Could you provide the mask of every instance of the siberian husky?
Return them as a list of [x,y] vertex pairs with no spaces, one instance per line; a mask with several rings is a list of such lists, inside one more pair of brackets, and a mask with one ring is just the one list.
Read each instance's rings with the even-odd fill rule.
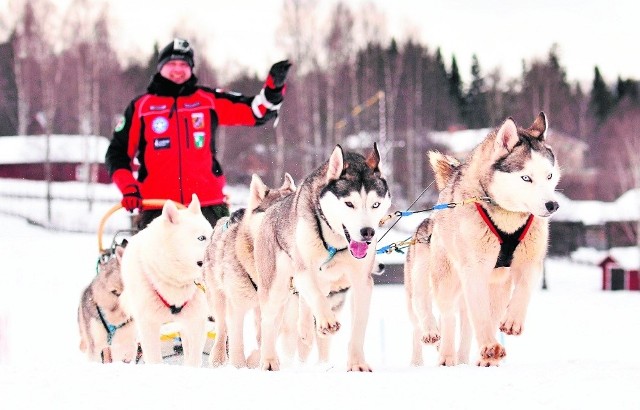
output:
[[210,309],[216,323],[216,338],[208,360],[212,366],[219,366],[226,363],[228,346],[229,362],[236,367],[257,367],[259,351],[251,355],[250,360],[245,359],[243,330],[246,313],[253,308],[257,337],[261,338],[259,325],[260,315],[257,292],[258,279],[253,260],[254,238],[266,209],[275,202],[294,192],[296,188],[292,177],[286,172],[283,185],[277,189],[268,188],[255,173],[252,177],[247,207],[234,212],[230,217],[222,218],[217,222],[205,256],[204,264]]
[[[510,117],[476,147],[462,165],[453,164],[440,154],[431,151],[430,161],[441,189],[439,203],[457,203],[453,208],[439,211],[419,227],[415,237],[423,238],[410,249],[410,276],[408,285],[411,289],[410,313],[419,327],[413,337],[429,344],[439,341],[439,364],[448,366],[467,362],[472,332],[468,327],[468,313],[479,347],[479,366],[498,365],[507,352],[496,339],[498,329],[508,335],[521,335],[532,290],[541,274],[548,244],[549,218],[558,208],[555,191],[560,175],[557,159],[546,141],[548,125],[546,115],[541,112],[529,128],[519,128]],[[455,348],[456,312],[460,312],[461,340],[457,358]],[[440,314],[440,329],[431,311],[431,290]],[[413,364],[420,364],[421,360],[414,347]],[[476,198],[476,203],[461,204]]]
[[292,282],[314,317],[316,331],[321,335],[327,336],[339,330],[340,325],[327,297],[337,283],[349,285],[353,318],[349,345],[347,369],[351,371],[372,371],[365,359],[363,347],[373,285],[372,274],[376,250],[375,228],[390,206],[391,199],[388,186],[379,169],[380,156],[376,144],[372,152],[367,158],[359,154],[344,152],[340,146],[336,146],[328,161],[308,176],[298,188],[296,192],[268,208],[255,242],[255,260],[259,279],[258,290],[262,318],[261,323],[262,336],[260,366],[264,370],[279,370],[280,364],[277,352],[276,342],[285,304],[289,296]]
[[78,322],[80,334],[80,350],[85,353],[90,360],[107,363],[114,361],[132,362],[135,358],[137,351],[135,328],[132,318],[125,312],[120,303],[120,296],[123,290],[120,267],[122,256],[128,241],[124,239],[121,245],[117,245],[111,252],[105,254],[99,259],[97,267],[97,274],[89,285],[82,293],[78,313]]
[[179,210],[171,200],[165,202],[161,215],[152,221],[147,227],[131,237],[122,259],[123,303],[135,320],[145,363],[162,363],[160,332],[163,323],[174,322],[179,326],[184,354],[184,364],[192,366],[201,366],[203,349],[206,342],[207,302],[201,282],[203,274],[203,262],[208,239],[212,232],[212,227],[202,214],[198,197],[194,194],[188,208]]

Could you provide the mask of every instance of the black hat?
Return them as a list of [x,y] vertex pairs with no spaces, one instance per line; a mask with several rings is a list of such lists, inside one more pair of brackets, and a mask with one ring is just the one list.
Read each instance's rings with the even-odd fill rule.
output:
[[160,71],[163,65],[170,60],[182,60],[187,62],[193,70],[194,64],[194,53],[190,44],[187,40],[176,38],[173,41],[163,48],[159,54],[158,61],[157,70]]

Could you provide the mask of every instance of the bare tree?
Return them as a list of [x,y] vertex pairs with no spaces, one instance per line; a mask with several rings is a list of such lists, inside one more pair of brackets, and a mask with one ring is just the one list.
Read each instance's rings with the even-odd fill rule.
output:
[[[320,149],[321,141],[317,138],[311,142],[312,129],[310,125],[320,121],[314,115],[319,105],[319,85],[312,82],[313,78],[310,74],[318,65],[317,46],[318,40],[316,19],[318,0],[284,0],[282,18],[279,29],[279,43],[292,57],[295,64],[292,70],[289,88],[293,93],[297,117],[293,119],[296,127],[295,134],[299,152],[303,154],[303,168],[305,175],[311,171],[314,166],[313,157],[314,159],[315,148]],[[276,178],[280,178],[284,171],[284,151],[276,154]],[[284,150],[284,140],[278,140],[277,145],[279,150]],[[320,134],[316,127],[315,134],[319,138]]]

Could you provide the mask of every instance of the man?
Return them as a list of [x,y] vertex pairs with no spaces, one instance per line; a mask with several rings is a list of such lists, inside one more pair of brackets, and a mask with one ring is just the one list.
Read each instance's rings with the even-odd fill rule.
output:
[[[160,209],[142,209],[142,199],[170,199],[188,206],[193,193],[197,194],[205,217],[213,226],[218,219],[230,213],[224,200],[223,189],[226,181],[220,165],[215,157],[215,130],[220,125],[259,126],[276,117],[284,96],[286,75],[291,65],[287,60],[281,61],[272,66],[265,84],[258,95],[251,97],[198,85],[197,77],[193,74],[194,62],[194,51],[187,40],[176,38],[159,53],[157,72],[152,79],[146,93],[133,99],[126,109],[124,115],[114,129],[113,138],[106,152],[105,162],[112,179],[123,195],[121,205],[129,211],[140,210],[139,229],[143,229],[147,224],[161,213]],[[139,161],[138,178],[134,178],[131,167],[135,157]]]

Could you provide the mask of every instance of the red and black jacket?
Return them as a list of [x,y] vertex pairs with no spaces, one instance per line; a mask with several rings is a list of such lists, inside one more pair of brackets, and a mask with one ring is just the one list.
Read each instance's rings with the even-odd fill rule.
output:
[[113,138],[106,152],[105,161],[110,175],[121,191],[128,185],[136,184],[132,172],[133,159],[137,158],[140,165],[137,178],[142,198],[151,199],[170,199],[186,205],[191,201],[192,193],[196,193],[202,206],[224,204],[223,190],[225,179],[221,168],[215,157],[215,131],[219,125],[233,125],[256,126],[263,124],[277,115],[276,106],[265,99],[264,89],[259,95],[251,97],[197,85],[197,79],[194,75],[184,84],[176,84],[156,73],[148,89],[148,93],[135,98],[126,109],[124,116],[114,130]]

